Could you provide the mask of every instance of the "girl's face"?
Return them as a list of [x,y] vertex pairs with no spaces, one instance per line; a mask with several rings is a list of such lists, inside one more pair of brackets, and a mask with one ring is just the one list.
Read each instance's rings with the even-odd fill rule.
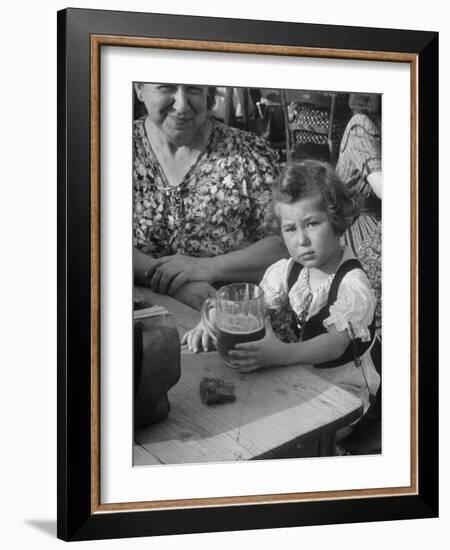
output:
[[280,202],[276,204],[275,208],[281,222],[281,229],[285,244],[292,258],[299,263],[309,268],[314,268],[327,273],[332,273],[337,269],[341,257],[340,236],[336,233],[328,216],[320,207],[320,196],[314,195],[300,200],[291,204]]
[[163,84],[142,84],[134,86],[139,99],[144,102],[150,119],[167,137],[173,143],[177,145],[189,145],[196,134],[205,125],[207,118],[207,87],[203,86],[162,83]]

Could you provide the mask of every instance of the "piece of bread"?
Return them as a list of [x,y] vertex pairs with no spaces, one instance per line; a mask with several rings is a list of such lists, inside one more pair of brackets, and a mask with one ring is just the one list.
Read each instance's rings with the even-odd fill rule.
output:
[[234,393],[235,385],[220,378],[203,377],[200,383],[200,396],[202,401],[205,405],[220,404],[236,401],[236,396]]

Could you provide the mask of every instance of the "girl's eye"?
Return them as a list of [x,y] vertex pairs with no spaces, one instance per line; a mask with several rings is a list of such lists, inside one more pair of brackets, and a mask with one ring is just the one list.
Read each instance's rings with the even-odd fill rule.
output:
[[285,226],[282,228],[284,233],[295,231],[295,227],[293,226]]
[[306,225],[306,227],[313,227],[319,224],[318,223],[317,221],[309,221]]

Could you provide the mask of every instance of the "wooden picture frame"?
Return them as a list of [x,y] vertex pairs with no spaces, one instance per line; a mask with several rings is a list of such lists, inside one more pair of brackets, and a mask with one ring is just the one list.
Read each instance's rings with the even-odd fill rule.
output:
[[[67,540],[78,540],[266,528],[433,517],[438,515],[438,287],[437,283],[438,125],[438,34],[432,32],[333,26],[77,9],[58,11],[58,537]],[[100,497],[100,267],[100,53],[103,46],[129,47],[337,59],[354,59],[409,64],[411,77],[411,349],[411,482],[409,486],[380,489],[306,493],[243,495],[192,500],[172,500],[103,504]]]

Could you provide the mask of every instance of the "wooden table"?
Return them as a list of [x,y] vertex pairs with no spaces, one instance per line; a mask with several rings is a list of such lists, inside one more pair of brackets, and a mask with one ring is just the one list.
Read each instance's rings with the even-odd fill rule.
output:
[[[362,412],[362,403],[358,398],[323,379],[313,372],[313,368],[299,365],[269,368],[246,374],[225,365],[216,352],[193,354],[184,345],[181,352],[181,379],[169,392],[170,410],[168,418],[147,428],[135,431],[134,465],[216,462],[220,461],[331,455],[335,452],[335,433],[358,418]],[[181,335],[199,321],[199,313],[168,297],[153,293],[147,289],[140,288],[135,290],[138,296],[145,296],[150,302],[164,306],[173,316]],[[206,406],[201,401],[199,391],[200,380],[205,376],[221,378],[235,384],[236,402]]]

